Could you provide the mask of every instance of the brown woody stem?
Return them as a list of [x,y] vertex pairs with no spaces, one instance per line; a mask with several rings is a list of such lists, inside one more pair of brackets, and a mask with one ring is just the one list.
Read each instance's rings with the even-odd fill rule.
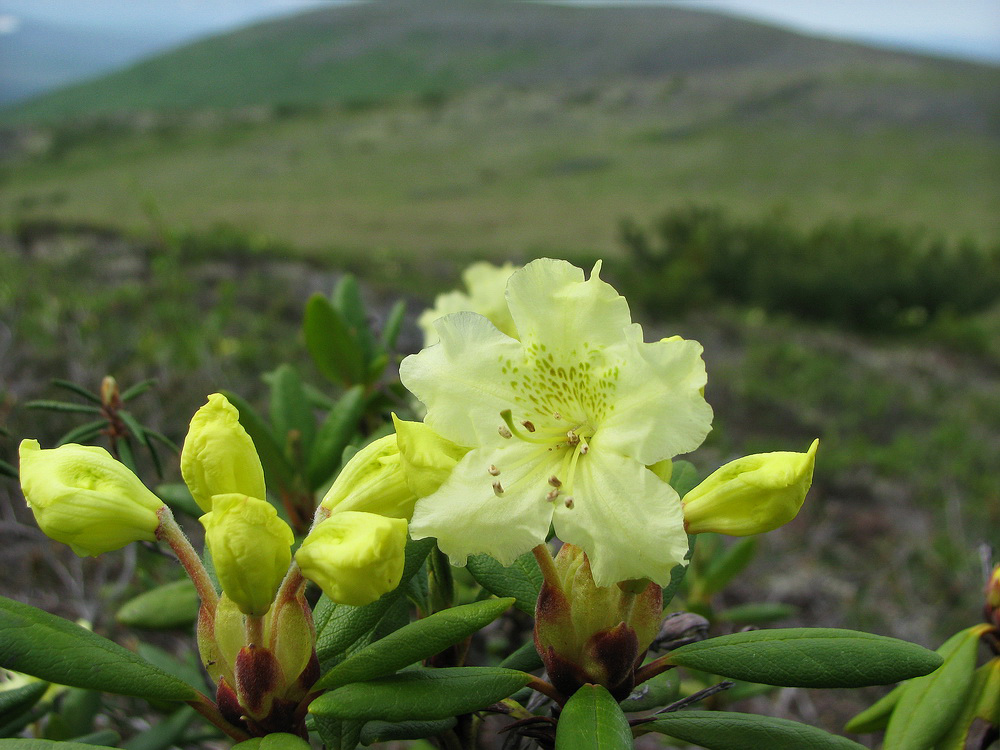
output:
[[197,698],[186,702],[191,706],[208,721],[233,739],[239,742],[250,739],[250,735],[227,721],[223,716],[215,704],[200,692]]
[[160,519],[160,523],[155,532],[157,538],[168,543],[194,584],[199,597],[203,605],[209,608],[214,612],[218,602],[218,595],[212,582],[199,556],[182,530],[168,507],[165,505],[157,511],[157,515]]

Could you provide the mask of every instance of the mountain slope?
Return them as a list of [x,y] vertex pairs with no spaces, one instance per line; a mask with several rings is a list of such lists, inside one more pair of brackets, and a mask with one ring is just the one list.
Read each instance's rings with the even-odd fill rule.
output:
[[819,72],[848,68],[878,71],[906,79],[934,74],[938,87],[965,94],[972,78],[998,80],[996,69],[932,59],[808,37],[753,22],[671,7],[578,7],[492,0],[384,0],[377,2],[327,8],[261,24],[192,44],[110,75],[40,97],[3,114],[4,121],[46,120],[125,111],[341,103],[369,103],[402,96],[435,97],[482,85],[580,87],[612,81],[728,73]]

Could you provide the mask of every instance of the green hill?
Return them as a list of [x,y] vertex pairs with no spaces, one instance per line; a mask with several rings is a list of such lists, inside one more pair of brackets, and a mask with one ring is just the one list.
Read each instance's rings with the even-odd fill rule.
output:
[[1000,236],[1000,138],[1000,69],[811,38],[761,24],[671,7],[581,7],[487,0],[385,0],[313,11],[199,42],[89,83],[57,91],[0,114],[10,155],[0,170],[0,221],[8,224],[24,216],[94,221],[148,231],[147,205],[155,204],[167,222],[201,228],[224,221],[313,249],[398,253],[480,252],[494,255],[615,251],[617,221],[628,214],[644,222],[669,208],[690,203],[718,204],[745,216],[778,209],[800,225],[859,215],[992,243]]

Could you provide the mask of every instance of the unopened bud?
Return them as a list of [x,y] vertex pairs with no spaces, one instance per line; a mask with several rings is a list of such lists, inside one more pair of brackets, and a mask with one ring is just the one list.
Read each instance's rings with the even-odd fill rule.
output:
[[240,494],[225,494],[213,496],[213,510],[200,518],[206,530],[206,542],[210,549],[218,578],[223,590],[245,615],[263,616],[268,611],[280,583],[287,571],[291,558],[290,548],[295,538],[288,525],[278,517],[274,507],[266,501]]
[[153,541],[160,522],[157,512],[165,505],[128,468],[100,447],[67,444],[54,449],[41,450],[36,440],[23,440],[20,445],[20,478],[22,490],[41,530],[49,537],[70,546],[78,556],[94,556],[120,548],[134,541]]
[[818,441],[814,440],[807,453],[779,452],[751,455],[736,460],[718,469],[683,498],[685,526],[689,534],[714,532],[737,536],[743,536],[767,532],[788,523],[797,515],[811,484]]
[[[439,435],[424,423],[400,420],[393,415],[393,420],[396,431],[403,473],[407,484],[417,497],[425,497],[436,492],[448,478],[457,464],[470,449],[458,445]],[[491,475],[497,469],[493,465],[486,469]]]
[[374,441],[357,452],[342,469],[321,503],[323,507],[335,513],[350,511],[373,513],[389,517],[409,519],[412,515],[416,497],[407,485],[401,467],[400,454],[394,433]]
[[986,619],[995,626],[1000,628],[1000,565],[996,565],[987,583],[985,591],[985,611]]
[[262,466],[251,438],[239,421],[239,411],[222,395],[217,393],[208,396],[208,402],[195,413],[183,445],[180,464],[183,478],[194,498],[203,511],[212,511],[212,496],[235,493],[263,499],[266,491]]
[[398,586],[402,575],[407,534],[406,520],[353,511],[345,511],[334,514],[315,527],[302,543],[295,557],[303,575],[318,584],[327,596],[337,603],[359,606],[369,604]]

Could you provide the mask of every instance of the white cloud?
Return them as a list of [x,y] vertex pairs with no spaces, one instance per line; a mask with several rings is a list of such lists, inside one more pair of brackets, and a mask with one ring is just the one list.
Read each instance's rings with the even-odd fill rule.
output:
[[0,35],[12,34],[20,28],[20,19],[16,16],[9,14],[0,14]]

